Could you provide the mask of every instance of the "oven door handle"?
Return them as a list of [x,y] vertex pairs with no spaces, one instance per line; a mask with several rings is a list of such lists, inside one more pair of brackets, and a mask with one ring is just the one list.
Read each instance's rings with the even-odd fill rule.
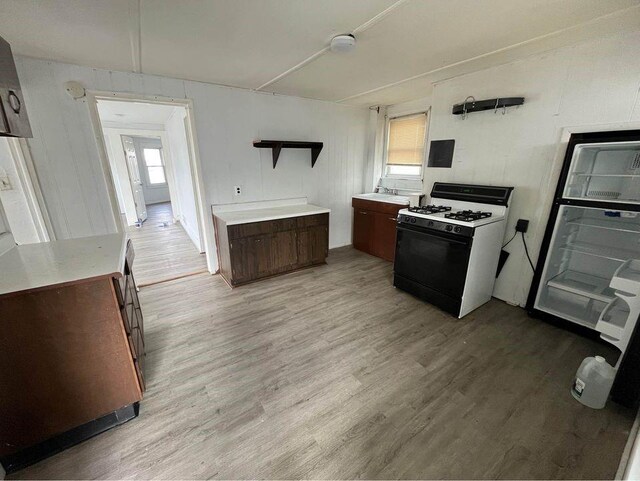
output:
[[449,234],[444,232],[433,230],[429,230],[422,228],[411,227],[403,225],[398,225],[396,229],[428,236],[447,240],[449,242],[467,246],[471,244],[473,238],[461,238],[453,234]]

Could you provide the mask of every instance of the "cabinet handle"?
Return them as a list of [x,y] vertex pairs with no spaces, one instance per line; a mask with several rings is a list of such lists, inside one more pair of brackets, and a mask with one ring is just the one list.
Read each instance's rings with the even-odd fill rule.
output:
[[389,217],[389,220],[397,221],[397,218],[393,217]]
[[368,212],[360,211],[360,214],[366,215],[367,213]]

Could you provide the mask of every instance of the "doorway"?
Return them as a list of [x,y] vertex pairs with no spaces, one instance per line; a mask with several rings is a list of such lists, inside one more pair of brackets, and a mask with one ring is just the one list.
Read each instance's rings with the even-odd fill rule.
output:
[[95,106],[112,181],[118,213],[122,226],[132,240],[136,254],[135,271],[139,287],[209,271],[201,204],[200,192],[187,130],[187,111],[186,106],[107,98],[96,98]]

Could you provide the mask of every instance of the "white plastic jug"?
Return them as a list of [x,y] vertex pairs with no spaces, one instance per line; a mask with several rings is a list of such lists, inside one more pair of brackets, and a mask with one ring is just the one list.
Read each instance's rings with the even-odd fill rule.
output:
[[584,359],[577,371],[571,391],[572,396],[582,404],[595,409],[600,409],[604,407],[608,398],[615,376],[616,372],[615,368],[607,363],[603,357],[599,356],[589,357]]

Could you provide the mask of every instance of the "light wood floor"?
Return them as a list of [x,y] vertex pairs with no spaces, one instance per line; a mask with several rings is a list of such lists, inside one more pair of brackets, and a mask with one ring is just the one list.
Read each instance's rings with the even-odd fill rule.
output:
[[181,225],[172,221],[172,211],[170,202],[147,205],[148,218],[140,228],[133,226],[128,226],[128,232],[133,242],[135,253],[135,275],[138,286],[175,278],[183,275],[207,271],[205,255],[199,253]]
[[140,289],[146,328],[148,390],[138,418],[15,475],[22,478],[220,478],[235,479],[468,478],[613,478],[633,419],[633,413],[610,402],[604,410],[591,410],[577,403],[568,393],[573,374],[584,356],[596,354],[613,355],[607,347],[526,316],[525,311],[494,300],[459,321],[391,286],[391,264],[349,248],[333,250],[326,265],[230,290],[219,276],[197,275]]

